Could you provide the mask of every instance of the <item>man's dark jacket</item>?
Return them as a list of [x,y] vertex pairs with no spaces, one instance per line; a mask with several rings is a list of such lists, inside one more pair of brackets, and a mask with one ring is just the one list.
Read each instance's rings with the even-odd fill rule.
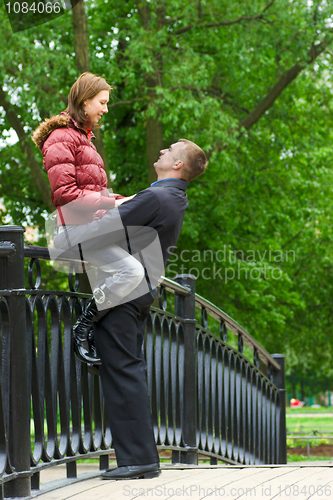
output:
[[[186,181],[179,179],[172,178],[157,182],[150,187],[140,192],[132,199],[122,204],[119,208],[119,212],[122,222],[125,227],[134,226],[143,226],[150,227],[156,230],[158,234],[160,242],[165,266],[170,256],[172,248],[176,245],[183,223],[185,212],[188,206],[188,200],[185,192],[188,185]],[[108,213],[102,220],[107,223]]]

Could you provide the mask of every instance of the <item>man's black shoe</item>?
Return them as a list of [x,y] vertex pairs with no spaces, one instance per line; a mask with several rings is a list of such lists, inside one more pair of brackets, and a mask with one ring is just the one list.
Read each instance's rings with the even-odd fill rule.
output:
[[102,475],[102,479],[114,480],[121,479],[130,479],[141,478],[148,479],[158,477],[161,472],[160,468],[158,463],[152,463],[154,464],[140,465],[124,466],[111,469],[107,469]]

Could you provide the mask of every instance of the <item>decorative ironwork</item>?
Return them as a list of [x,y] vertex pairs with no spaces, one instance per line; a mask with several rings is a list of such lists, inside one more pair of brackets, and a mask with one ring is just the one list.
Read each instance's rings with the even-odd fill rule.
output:
[[259,369],[260,365],[260,360],[258,350],[255,348],[254,347],[253,354],[253,363],[255,366],[255,367]]
[[[158,293],[158,308],[152,307],[146,330],[144,349],[147,366],[147,380],[156,442],[159,448],[172,449],[172,460],[185,463],[198,463],[198,453],[209,456],[212,464],[219,460],[234,464],[270,464],[286,462],[285,432],[284,358],[279,355],[270,356],[254,338],[223,311],[195,293],[193,276],[181,275],[174,281],[164,278]],[[15,226],[5,226],[0,229],[0,257],[1,275],[0,308],[2,356],[0,394],[0,477],[7,497],[29,496],[31,487],[39,488],[39,473],[42,468],[66,461],[68,477],[76,477],[76,461],[85,457],[100,456],[100,468],[108,468],[108,456],[112,447],[112,436],[106,421],[102,389],[98,375],[89,372],[86,365],[78,361],[74,355],[71,337],[72,324],[81,312],[89,295],[80,293],[75,261],[69,265],[69,291],[40,289],[42,281],[40,259],[49,259],[48,250],[38,247],[23,247],[22,229]],[[208,331],[208,315],[218,321],[220,339]],[[23,255],[31,258],[28,268],[29,289],[24,289]],[[227,344],[227,331],[238,336],[238,351]],[[175,294],[175,312],[167,311],[167,292]],[[244,355],[243,343],[253,350],[253,363]],[[201,325],[195,321],[195,307],[200,307]],[[13,411],[20,404],[20,411]]]
[[223,319],[220,322],[220,329],[219,331],[220,335],[220,339],[224,342],[226,343],[228,338],[226,325]]
[[208,326],[208,318],[207,311],[205,307],[202,307],[201,310],[201,326],[204,326],[202,327],[207,328]]
[[162,285],[159,287],[158,294],[158,298],[159,308],[163,310],[164,311],[166,311],[167,307],[167,292],[166,288]]
[[238,351],[242,354],[243,354],[244,348],[244,344],[242,335],[239,331],[238,336]]
[[[31,289],[37,289],[40,287],[41,283],[41,266],[38,258],[32,258],[29,263],[28,270],[28,282]],[[37,277],[36,275],[36,280],[34,283],[33,275],[34,267],[36,267]]]
[[[78,292],[79,288],[79,276],[77,266],[77,264],[73,264],[71,263],[69,267],[68,276],[68,278],[69,288],[71,292]],[[73,281],[73,276],[75,276],[75,281]]]

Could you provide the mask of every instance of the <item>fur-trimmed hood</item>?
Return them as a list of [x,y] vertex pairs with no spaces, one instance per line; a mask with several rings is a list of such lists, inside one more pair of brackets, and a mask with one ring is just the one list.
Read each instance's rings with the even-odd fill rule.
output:
[[[78,126],[77,122],[67,113],[63,112],[42,122],[32,135],[32,140],[41,150],[43,154],[43,166],[49,178],[52,202],[55,207],[63,207],[58,210],[58,224],[65,220],[67,224],[85,224],[94,220],[95,213],[101,210],[108,210],[114,207],[114,197],[110,198],[107,189],[107,177],[103,167],[103,161],[92,142],[89,140],[87,132]],[[77,202],[74,208],[71,202]]]
[[71,122],[75,124],[74,120],[66,113],[63,112],[59,115],[54,116],[43,121],[32,134],[32,141],[41,149],[45,141],[50,134],[56,129],[64,127],[70,127]]

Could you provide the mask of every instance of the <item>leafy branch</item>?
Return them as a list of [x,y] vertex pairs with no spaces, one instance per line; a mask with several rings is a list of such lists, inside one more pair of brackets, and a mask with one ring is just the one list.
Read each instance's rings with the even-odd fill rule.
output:
[[144,97],[137,97],[131,100],[127,101],[119,101],[108,105],[108,107],[109,109],[114,108],[118,106],[127,105],[131,105],[138,101],[147,99],[147,96],[142,96]]
[[15,110],[15,106],[11,105],[6,93],[0,85],[0,104],[4,109],[6,113],[6,116],[11,126],[15,131],[19,139],[19,144],[22,152],[25,156],[33,178],[45,205],[50,211],[55,210],[51,201],[51,193],[49,184],[42,171],[38,162],[35,157],[32,145],[27,134],[26,133],[19,117]]
[[332,43],[333,39],[332,37],[327,36],[323,41],[317,44],[312,44],[308,52],[308,58],[304,61],[299,61],[281,75],[276,83],[269,91],[266,95],[253,111],[240,121],[239,126],[244,128],[247,130],[253,126],[273,104],[283,91],[291,82],[297,78],[297,77],[305,67],[315,61],[318,56],[323,53],[326,48]]
[[175,35],[179,35],[189,31],[194,28],[207,28],[223,26],[228,26],[240,23],[244,21],[265,20],[266,22],[270,22],[264,17],[265,12],[271,7],[275,0],[271,0],[266,6],[263,11],[256,15],[252,16],[241,16],[233,20],[227,21],[229,20],[224,20],[216,22],[203,24],[197,23],[182,27],[174,32]]

